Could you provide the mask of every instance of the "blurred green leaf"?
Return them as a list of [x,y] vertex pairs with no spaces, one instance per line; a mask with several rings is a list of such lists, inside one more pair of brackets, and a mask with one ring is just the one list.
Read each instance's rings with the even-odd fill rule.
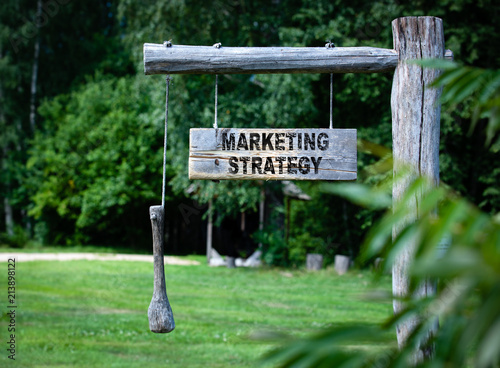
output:
[[384,209],[390,207],[392,203],[392,198],[386,191],[375,191],[365,185],[353,183],[351,184],[323,184],[320,189],[325,192],[342,196],[359,205],[370,208],[377,209]]

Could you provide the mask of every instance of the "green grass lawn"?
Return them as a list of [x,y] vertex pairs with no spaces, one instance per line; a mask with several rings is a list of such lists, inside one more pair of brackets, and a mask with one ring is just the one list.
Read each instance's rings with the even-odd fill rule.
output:
[[[210,268],[204,264],[204,257],[198,257],[202,266],[166,266],[167,290],[177,327],[171,334],[153,334],[148,330],[147,310],[152,295],[153,275],[153,263],[137,262],[72,261],[68,262],[46,261],[18,263],[16,269],[17,314],[16,319],[16,362],[9,361],[6,350],[8,333],[7,263],[0,263],[0,283],[2,290],[0,334],[3,347],[0,351],[0,366],[33,367],[213,367],[260,367],[259,358],[277,344],[273,341],[250,339],[251,335],[261,331],[271,331],[303,336],[327,326],[352,322],[371,323],[379,322],[391,314],[391,304],[366,302],[360,296],[371,287],[371,273],[367,271],[354,271],[339,277],[331,269],[318,272],[288,271],[276,269],[244,269]],[[380,286],[389,290],[389,278],[383,278]],[[389,336],[379,344],[385,344],[394,337]]]

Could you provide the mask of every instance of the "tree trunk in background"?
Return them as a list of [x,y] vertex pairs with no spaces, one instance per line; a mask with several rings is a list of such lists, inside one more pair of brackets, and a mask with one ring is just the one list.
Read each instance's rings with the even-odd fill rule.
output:
[[[14,227],[13,210],[8,196],[10,193],[10,184],[11,183],[7,182],[2,184],[6,185],[5,186],[5,195],[3,201],[5,219],[6,233],[10,236],[14,235]],[[2,161],[2,170],[5,171],[7,170],[7,162],[9,149],[8,148],[8,141],[3,142],[3,146],[2,152],[3,156]],[[5,116],[1,105],[0,106],[0,126],[5,126]],[[0,85],[0,104],[2,101],[2,92],[3,92],[1,84]]]
[[[407,17],[394,20],[392,24],[394,48],[399,54],[399,62],[394,75],[391,100],[394,167],[394,177],[408,165],[418,174],[431,178],[437,186],[439,179],[439,153],[440,109],[439,98],[442,91],[427,87],[438,75],[440,71],[433,69],[422,69],[419,65],[405,63],[409,59],[444,58],[444,37],[442,20],[434,17]],[[414,254],[415,245],[411,240],[393,265],[393,294],[398,297],[409,296],[409,279],[408,270]],[[406,320],[397,326],[398,346],[403,346],[418,322],[417,317]],[[403,196],[410,180],[403,182],[395,183],[393,187],[393,201],[395,205]],[[427,281],[420,289],[417,296],[433,295],[435,291],[434,285]],[[414,216],[404,219],[405,224],[414,221],[418,214],[418,207],[421,197],[417,196],[413,199]],[[421,348],[415,354],[415,362],[432,356],[432,349],[425,350]],[[400,313],[404,307],[404,303],[394,300],[394,313]],[[393,239],[400,233],[401,227],[393,226]]]
[[212,204],[212,200],[209,200],[208,207],[207,231],[206,252],[207,259],[207,263],[210,264],[210,260],[212,255],[212,242],[213,234],[212,236],[213,230],[213,221]]
[[[14,235],[14,228],[13,211],[7,193],[3,200],[5,220],[6,232],[9,236]],[[4,101],[3,86],[0,79],[0,128],[3,132],[6,128],[6,121],[4,109]],[[5,137],[4,140],[0,141],[3,146],[2,151],[3,156],[1,160],[1,167],[4,172],[7,168],[8,148],[8,138]],[[8,182],[7,183],[3,183],[6,187],[4,192],[9,193],[10,192],[9,188],[10,186]],[[0,46],[0,61],[3,57],[3,51]]]
[[241,211],[241,220],[240,229],[242,233],[244,233],[246,229],[246,214],[244,210],[242,213]]
[[14,229],[13,212],[12,207],[8,198],[4,196],[4,210],[5,214],[6,232],[9,236],[13,236],[14,234]]
[[[34,51],[34,56],[32,72],[31,86],[30,107],[30,116],[29,118],[30,122],[30,126],[33,134],[35,132],[36,122],[36,103],[37,87],[38,69],[39,65],[40,43],[40,34],[38,33],[35,40]],[[41,19],[42,11],[42,0],[37,0],[37,6],[36,19]]]

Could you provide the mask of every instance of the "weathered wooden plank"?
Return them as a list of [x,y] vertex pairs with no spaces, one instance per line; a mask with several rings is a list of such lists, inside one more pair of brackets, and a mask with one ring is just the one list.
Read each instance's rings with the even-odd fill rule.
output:
[[332,48],[318,47],[312,48],[300,47],[226,47],[216,48],[208,46],[192,46],[174,45],[169,47],[159,44],[146,44],[144,46],[144,60],[145,74],[244,74],[277,73],[315,73],[380,72],[393,70],[397,64],[398,55],[393,50],[368,47],[340,47]]
[[[146,75],[157,74],[254,74],[307,73],[362,73],[385,72],[394,70],[398,63],[398,54],[395,50],[371,47],[337,47],[333,48],[319,47],[222,47],[173,45],[168,47],[162,44],[144,43],[144,69]],[[452,52],[448,54],[452,59]]]
[[189,179],[206,179],[217,180],[221,179],[238,180],[355,180],[357,176],[357,154],[356,129],[227,129],[190,129]]
[[[443,24],[441,19],[433,17],[407,17],[394,20],[392,24],[394,46],[400,56],[400,62],[395,71],[391,98],[394,166],[394,176],[410,167],[418,174],[431,178],[437,184],[439,180],[439,167],[440,99],[441,90],[430,87],[431,82],[439,75],[439,71],[434,69],[424,69],[414,63],[406,63],[406,60],[426,58],[443,58],[445,53]],[[395,296],[402,298],[408,297],[410,286],[409,270],[415,250],[415,239],[409,239],[404,249],[400,252],[393,265],[393,292]],[[397,337],[399,346],[403,346],[418,324],[418,316],[406,319],[397,326]],[[417,194],[410,205],[414,213],[393,227],[393,238],[397,237],[403,226],[414,221],[418,214],[419,202],[423,199]],[[409,180],[396,182],[393,187],[393,200],[395,204],[404,196],[409,183]],[[434,287],[430,282],[425,282],[417,293],[419,297],[433,295]],[[430,350],[421,350],[416,353],[413,364],[431,354]],[[394,300],[394,313],[399,313],[405,309],[404,303],[399,300]]]

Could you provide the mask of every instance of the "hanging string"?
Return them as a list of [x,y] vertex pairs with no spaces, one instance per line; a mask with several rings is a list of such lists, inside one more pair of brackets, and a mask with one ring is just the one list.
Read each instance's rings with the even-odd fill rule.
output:
[[216,129],[218,129],[217,115],[218,107],[218,76],[216,73],[215,86],[215,110],[214,119],[214,123],[213,127]]
[[333,73],[330,73],[330,124],[329,129],[333,129]]
[[162,191],[162,207],[164,211],[165,209],[165,203],[166,181],[166,166],[167,144],[167,139],[168,117],[168,109],[169,91],[170,79],[170,75],[167,75],[166,80],[166,99],[165,116],[164,139],[164,143],[163,164],[163,168]]
[[[218,76],[216,73],[215,88],[215,108],[214,119],[214,123],[213,127],[216,129],[218,129],[217,115],[218,105]],[[222,45],[220,42],[218,42],[214,44],[213,45],[214,48],[219,49],[223,46]]]
[[[329,129],[333,129],[333,73],[330,73],[330,122]],[[326,40],[325,48],[330,49],[335,48],[335,44],[330,40]]]

